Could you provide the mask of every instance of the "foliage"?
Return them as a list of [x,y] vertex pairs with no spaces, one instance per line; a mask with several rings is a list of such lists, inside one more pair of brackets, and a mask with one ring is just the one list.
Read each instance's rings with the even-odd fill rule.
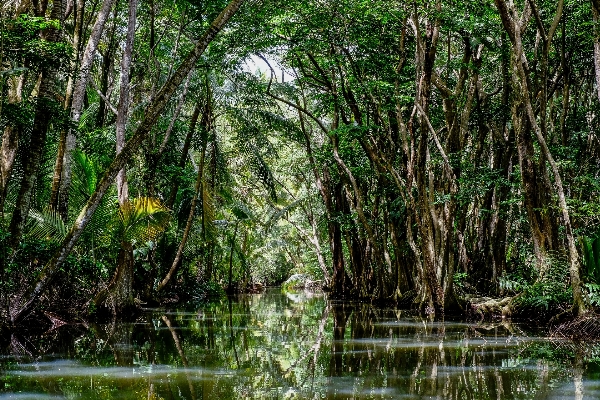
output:
[[56,244],[60,243],[67,233],[67,227],[59,213],[51,209],[46,209],[42,211],[32,210],[29,213],[29,229],[27,233],[27,236],[34,240],[43,240],[45,239],[53,242]]
[[600,283],[600,236],[592,238],[584,237],[580,238],[583,251],[583,258],[585,269],[585,273],[586,277],[590,282],[595,284]]
[[[100,4],[87,3],[65,16],[65,22],[52,21],[38,2],[21,2],[22,7],[4,7],[0,30],[0,128],[3,133],[1,198],[2,232],[15,231],[14,237],[3,236],[2,276],[10,287],[4,302],[35,278],[72,227],[115,157],[116,114],[122,92],[130,92],[125,139],[143,127],[148,137],[128,157],[125,168],[131,201],[118,208],[114,185],[108,188],[63,269],[60,284],[81,274],[83,281],[67,288],[89,294],[91,281],[108,283],[123,241],[134,241],[136,295],[148,297],[170,269],[184,236],[186,241],[169,296],[190,299],[231,283],[242,290],[257,283],[280,284],[291,274],[300,273],[330,285],[341,298],[356,297],[371,301],[390,301],[402,293],[415,293],[415,308],[425,310],[429,304],[448,306],[447,300],[472,289],[484,296],[515,295],[522,309],[549,313],[567,306],[573,296],[567,271],[579,261],[568,242],[578,235],[589,299],[594,305],[600,271],[598,139],[600,107],[592,71],[596,36],[590,2],[565,1],[562,16],[554,3],[540,0],[516,2],[514,14],[532,13],[523,19],[522,42],[518,47],[502,22],[501,2],[402,2],[350,0],[343,2],[265,0],[246,3],[207,48],[184,81],[169,97],[161,97],[160,87],[169,80],[227,1],[140,1],[129,86],[118,86],[128,8],[117,3],[108,16],[93,60],[79,121],[71,121],[73,88]],[[150,126],[144,126],[148,105],[164,99],[164,110]],[[28,210],[23,235],[10,220],[22,206]],[[67,140],[75,139],[75,151],[61,155]],[[561,210],[559,188],[569,206]],[[46,40],[59,29],[59,41]],[[67,289],[55,295],[70,298]]]
[[551,316],[560,311],[569,308],[572,301],[572,289],[569,284],[568,275],[568,270],[560,260],[553,260],[547,271],[546,275],[529,284],[524,284],[521,288],[521,293],[515,300],[515,306],[524,310],[529,310],[534,312],[540,316]]
[[459,272],[461,273],[455,273],[453,276],[453,284],[461,288],[464,288],[465,281],[468,279],[468,274],[464,272]]
[[[63,68],[67,67],[71,57],[71,47],[63,42],[52,43],[40,38],[40,31],[51,29],[61,29],[59,21],[49,20],[43,17],[34,17],[27,14],[22,14],[7,24],[1,24],[0,38],[3,42],[3,56],[14,62],[13,68],[3,71],[3,78],[13,75],[18,75],[22,73],[27,69],[32,68],[36,69],[52,67],[59,68]],[[28,59],[28,68],[18,67],[17,59]]]
[[212,301],[216,301],[226,296],[222,286],[214,282],[202,282],[194,285],[193,290],[190,295],[188,302],[196,306],[199,304],[204,304]]
[[143,243],[155,240],[166,228],[170,220],[170,211],[160,203],[157,199],[145,197],[139,197],[120,206],[119,210],[120,230],[121,240]]
[[588,295],[588,299],[590,304],[595,307],[600,307],[600,284],[594,283],[587,283],[586,282],[585,287],[587,289]]

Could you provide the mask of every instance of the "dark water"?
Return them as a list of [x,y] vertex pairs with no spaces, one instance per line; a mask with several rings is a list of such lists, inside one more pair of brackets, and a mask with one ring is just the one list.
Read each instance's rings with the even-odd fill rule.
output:
[[600,350],[592,346],[576,347],[569,343],[553,341],[510,324],[483,325],[447,322],[442,324],[406,316],[403,312],[357,304],[339,304],[328,302],[321,296],[287,295],[272,290],[264,294],[244,296],[232,301],[225,300],[190,312],[151,311],[133,324],[79,326],[67,325],[50,331],[40,338],[13,337],[10,348],[0,350],[0,399],[379,399],[600,399]]

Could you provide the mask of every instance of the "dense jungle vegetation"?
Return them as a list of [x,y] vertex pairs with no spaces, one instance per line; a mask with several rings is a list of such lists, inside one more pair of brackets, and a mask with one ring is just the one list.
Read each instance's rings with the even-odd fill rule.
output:
[[114,312],[119,318],[131,315],[139,305],[202,300],[211,295],[254,290],[279,283],[298,272],[320,282],[333,298],[392,303],[440,318],[449,313],[555,315],[582,315],[600,304],[600,1],[552,0],[410,0],[283,1],[279,0],[4,0],[0,6],[0,127],[2,134],[0,166],[0,320],[16,326],[44,313],[74,319]]

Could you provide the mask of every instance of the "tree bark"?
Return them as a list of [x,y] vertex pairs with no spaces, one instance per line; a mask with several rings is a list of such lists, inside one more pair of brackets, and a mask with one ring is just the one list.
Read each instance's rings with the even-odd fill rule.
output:
[[[116,131],[116,155],[120,153],[124,147],[126,128],[128,119],[130,87],[129,82],[134,40],[138,0],[129,0],[127,33],[121,65],[120,82],[120,96],[117,114]],[[119,254],[114,278],[108,287],[108,295],[113,302],[115,315],[119,315],[124,312],[126,313],[135,307],[133,289],[133,278],[134,260],[132,243],[124,238],[121,238]],[[124,207],[129,201],[125,167],[123,166],[117,175],[117,186],[119,207]],[[97,302],[97,306],[103,306]]]
[[[125,144],[125,140],[128,117],[130,88],[130,73],[132,58],[138,0],[129,0],[128,19],[128,26],[125,45],[122,58],[120,80],[120,94],[116,126],[116,154],[118,155],[122,150]],[[128,201],[128,188],[125,165],[118,173],[116,178],[119,204],[122,206]]]
[[600,0],[591,0],[592,6],[592,11],[594,26],[593,35],[594,33],[594,62],[597,96],[600,102],[600,25]]
[[106,113],[111,106],[111,105],[107,99],[110,99],[109,89],[111,89],[112,83],[110,80],[114,62],[114,55],[116,51],[117,43],[116,36],[117,26],[118,5],[117,3],[113,9],[112,25],[111,24],[107,48],[104,53],[101,53],[102,59],[101,73],[99,90],[102,94],[99,103],[99,107],[96,119],[96,127],[101,128],[105,127]]
[[[0,151],[0,216],[4,217],[4,208],[8,186],[17,153],[19,141],[20,126],[16,125],[7,125],[3,131],[2,140]],[[22,100],[22,94],[25,78],[24,73],[17,76],[9,76],[7,79],[7,100],[9,104],[19,104]],[[15,3],[15,18],[26,12],[29,5],[27,1],[22,1]],[[4,41],[0,39],[0,63],[4,62]],[[4,12],[0,10],[0,17],[3,30],[5,28]],[[0,85],[0,90],[4,91],[3,81]],[[0,113],[1,115],[2,105],[0,101]]]
[[[420,234],[422,259],[423,263],[424,296],[431,307],[426,313],[431,314],[440,319],[444,319],[444,291],[440,283],[441,273],[438,277],[438,266],[436,262],[436,253],[435,230],[438,221],[434,220],[435,212],[432,206],[433,188],[429,188],[428,167],[429,150],[428,145],[430,139],[429,134],[434,130],[430,126],[428,118],[433,69],[436,53],[437,42],[439,37],[439,20],[427,21],[427,34],[424,44],[421,38],[417,40],[418,80],[416,87],[417,95],[414,106],[420,110],[419,139],[417,147],[415,167],[415,180],[420,205],[415,209]],[[419,22],[415,14],[413,24],[415,31],[415,35],[419,38],[421,34],[418,28]],[[438,1],[437,6],[441,6]]]

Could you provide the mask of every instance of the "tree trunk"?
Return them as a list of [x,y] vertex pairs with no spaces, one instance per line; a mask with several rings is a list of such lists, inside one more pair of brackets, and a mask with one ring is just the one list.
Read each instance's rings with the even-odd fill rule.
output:
[[[72,96],[72,101],[67,101],[65,106],[70,107],[70,114],[74,125],[78,125],[83,108],[86,94],[86,89],[90,74],[95,54],[107,20],[115,0],[104,0],[96,18],[92,31],[82,55],[75,81],[72,87],[72,94],[67,92],[67,99]],[[61,136],[61,143],[59,143],[59,151],[56,159],[51,198],[51,206],[58,210],[65,221],[68,214],[68,204],[71,179],[71,163],[72,165],[71,157],[76,145],[76,136],[72,129],[69,129],[65,135]],[[80,12],[83,14],[83,7]]]
[[[118,8],[118,4],[116,4],[113,10],[113,21],[110,30],[108,42],[108,45],[104,53],[101,53],[102,61],[100,83],[100,93],[108,99],[110,99],[109,86],[109,81],[114,63],[114,56],[117,44],[116,36],[116,31],[118,26],[117,22]],[[98,114],[97,113],[95,126],[99,128],[105,127],[106,113],[110,106],[101,95],[99,102]]]
[[[128,26],[124,51],[121,65],[120,86],[120,95],[117,118],[116,131],[116,155],[120,153],[124,147],[126,127],[128,119],[130,86],[129,79],[133,48],[138,0],[130,0],[128,12]],[[133,292],[133,245],[122,237],[114,281],[108,286],[109,298],[113,300],[115,316],[135,308]],[[119,206],[123,207],[129,202],[128,189],[124,165],[117,175],[117,186]]]
[[9,179],[11,175],[12,169],[16,156],[18,148],[18,138],[19,136],[17,127],[7,126],[4,130],[0,155],[0,215],[4,216],[4,205],[8,187]]
[[20,322],[30,311],[64,262],[90,220],[103,197],[118,173],[132,157],[146,138],[172,95],[185,78],[191,69],[195,67],[197,61],[211,42],[244,2],[244,0],[232,0],[213,22],[205,34],[200,38],[191,52],[172,76],[163,86],[146,109],[145,116],[135,132],[107,169],[99,182],[95,191],[90,197],[58,250],[51,259],[43,268],[34,284],[23,295],[13,309],[11,316],[13,324]]
[[[332,256],[333,272],[331,280],[331,296],[334,298],[340,298],[346,296],[351,286],[351,282],[346,272],[343,252],[342,233],[341,225],[338,221],[328,218],[328,226],[330,245]],[[337,183],[333,184],[329,182],[328,186],[333,185],[332,192],[332,201],[334,208],[332,215],[343,212],[343,183]]]
[[[419,205],[416,209],[417,219],[420,235],[423,265],[424,295],[432,309],[425,309],[426,313],[432,314],[439,319],[444,319],[444,291],[440,282],[442,273],[438,275],[438,267],[443,267],[436,264],[436,225],[438,221],[434,221],[435,210],[432,206],[433,188],[429,188],[429,176],[427,163],[429,156],[429,131],[435,134],[428,121],[428,117],[433,69],[436,53],[437,42],[439,35],[439,20],[427,22],[427,33],[425,42],[418,40],[417,53],[420,71],[416,89],[418,94],[414,106],[420,109],[419,140],[417,148],[415,180],[419,198]],[[418,22],[416,14],[414,25],[418,27]],[[416,34],[420,36],[418,28]]]
[[236,222],[233,236],[231,240],[230,247],[229,262],[228,279],[227,294],[234,294],[233,281],[232,283],[233,277],[233,255],[235,247],[235,244],[237,236],[239,224],[239,219]]
[[[59,71],[53,66],[46,66],[41,70],[39,87],[33,125],[30,142],[23,160],[23,172],[15,208],[11,220],[9,230],[11,234],[10,247],[16,249],[21,239],[22,233],[30,207],[31,198],[44,147],[49,126],[54,114],[52,106],[58,96],[56,81]],[[62,22],[65,14],[66,2],[58,0],[54,2],[50,18]],[[61,30],[50,27],[43,34],[43,39],[50,43],[57,43],[61,41]]]
[[509,10],[504,0],[494,0],[500,14],[505,29],[509,35],[513,45],[513,49],[516,73],[515,79],[519,86],[519,93],[525,109],[526,114],[538,140],[542,153],[550,165],[554,178],[558,197],[559,207],[561,211],[568,245],[569,259],[569,270],[574,299],[574,310],[576,315],[581,315],[587,312],[587,307],[584,298],[583,285],[580,276],[580,269],[579,256],[574,238],[565,194],[560,173],[557,165],[548,147],[545,139],[539,126],[529,97],[530,93],[528,86],[528,82],[523,63],[523,51],[521,35],[521,27],[519,22],[514,20],[510,15],[513,10]]
[[[21,127],[17,125],[7,125],[3,132],[0,153],[0,216],[4,217],[4,209],[8,186],[18,149],[19,135]],[[24,74],[14,76],[7,77],[7,98],[8,104],[19,104],[22,100],[22,95],[25,79]],[[26,12],[25,8],[29,6],[26,1],[21,1],[15,5],[15,16],[17,17]],[[4,41],[0,40],[0,61],[3,61],[4,54],[3,49],[4,45]],[[0,90],[4,91],[4,85],[0,82]],[[5,29],[5,20],[2,20],[2,29]],[[0,11],[0,17],[4,17],[2,9]],[[1,116],[2,105],[0,101],[0,114]]]
[[[192,139],[201,110],[201,104],[198,102],[195,107],[193,113],[191,117],[189,129],[185,138],[178,165],[178,168],[182,169],[185,168],[186,162],[189,156],[189,151]],[[174,205],[179,187],[180,181],[178,177],[174,177],[173,184],[170,194],[166,203],[166,207],[170,209]]]
[[592,6],[592,11],[594,26],[594,63],[595,73],[596,87],[598,99],[600,102],[600,25],[600,0],[591,0]]
[[107,309],[113,309],[114,316],[127,317],[135,313],[135,307],[133,288],[134,267],[133,248],[131,242],[127,241],[121,242],[117,260],[117,268],[113,277],[106,289],[100,291],[94,299],[94,303],[97,307]]
[[[125,45],[121,64],[120,85],[120,94],[116,126],[116,154],[118,155],[122,150],[125,144],[126,130],[128,119],[130,88],[130,71],[131,67],[136,20],[137,6],[138,0],[129,0],[128,21],[128,27]],[[125,204],[128,200],[128,188],[125,165],[117,174],[117,181],[118,201],[121,206]]]
[[157,287],[156,291],[159,292],[168,284],[170,280],[177,271],[181,262],[182,255],[193,224],[197,200],[202,190],[204,190],[204,179],[203,175],[205,154],[206,145],[202,150],[200,163],[195,186],[195,192],[191,202],[190,209],[182,237],[170,269],[164,278]]
[[[57,210],[59,190],[60,185],[65,153],[67,145],[67,138],[70,132],[63,129],[61,131],[54,171],[51,188],[50,205],[52,209]],[[80,44],[81,40],[84,10],[84,0],[76,0],[76,7],[74,15],[75,22],[73,38],[73,42],[74,54],[71,60],[70,72],[73,73],[77,68],[80,56]],[[64,108],[69,109],[71,104],[74,86],[72,75],[70,75],[67,82],[64,104]],[[67,214],[61,214],[63,221],[67,221]]]

